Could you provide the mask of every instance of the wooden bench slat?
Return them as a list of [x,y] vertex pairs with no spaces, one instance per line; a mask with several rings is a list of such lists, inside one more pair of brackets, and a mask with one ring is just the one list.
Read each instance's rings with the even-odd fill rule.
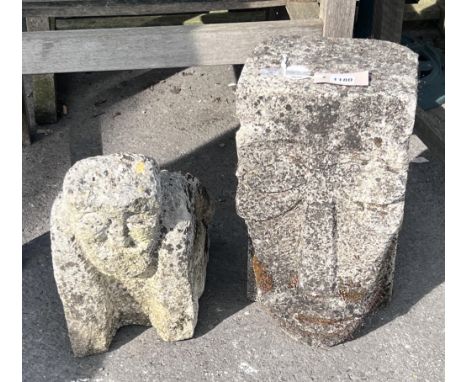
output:
[[23,0],[22,6],[23,10],[23,17],[30,16],[65,17],[108,16],[129,15],[162,14],[182,13],[201,12],[219,10],[230,10],[260,8],[281,6],[286,4],[286,0],[172,0],[86,0],[82,1],[76,0]]
[[267,15],[268,9],[260,9],[237,11],[232,12],[224,11],[214,12],[192,13],[161,15],[126,16],[90,17],[62,18],[55,18],[55,30],[87,29],[120,28],[181,25],[194,25],[235,22],[244,22],[267,21]]
[[275,35],[288,34],[315,36],[319,37],[322,33],[322,21],[318,20],[278,21],[216,24],[197,26],[176,26],[58,31],[38,32],[23,32],[22,52],[23,56],[23,74],[99,71],[182,67],[204,65],[242,64],[258,43]]

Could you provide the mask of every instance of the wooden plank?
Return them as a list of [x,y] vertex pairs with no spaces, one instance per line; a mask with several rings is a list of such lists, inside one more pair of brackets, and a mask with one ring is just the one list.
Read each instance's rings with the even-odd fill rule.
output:
[[432,152],[440,159],[444,161],[445,157],[445,105],[443,105],[433,109],[425,111],[419,107],[417,109],[414,131],[429,149]]
[[[48,74],[33,75],[32,77],[33,105],[36,124],[48,124],[57,122],[56,90],[54,74]],[[28,17],[26,20],[27,33],[39,31],[47,31],[51,29],[51,20],[46,17]]]
[[84,1],[74,0],[47,0],[41,1],[27,0],[23,0],[23,17],[30,16],[71,17],[100,16],[136,15],[186,13],[196,13],[217,10],[225,10],[248,9],[281,6],[286,5],[286,0],[175,0],[142,0],[138,1],[132,0],[88,0]]
[[313,0],[288,0],[286,5],[286,9],[291,20],[301,20],[314,19],[319,18],[320,8],[317,2]]
[[401,39],[404,12],[405,0],[375,0],[374,6],[373,25],[373,38],[395,42],[399,43]]
[[276,21],[203,25],[201,26],[170,26],[160,27],[59,31],[23,33],[23,73],[73,72],[142,69],[207,65],[242,64],[257,44],[264,40],[279,34],[290,34],[312,36],[321,36],[322,22],[318,20],[296,21]]
[[353,33],[356,5],[356,0],[326,0],[326,4],[323,15],[323,37],[352,37]]
[[194,25],[229,22],[243,22],[266,21],[267,9],[256,9],[240,12],[226,11],[206,13],[175,14],[167,15],[133,16],[90,17],[72,18],[56,18],[56,30],[92,29],[107,28],[122,28],[141,27],[158,26],[181,25]]

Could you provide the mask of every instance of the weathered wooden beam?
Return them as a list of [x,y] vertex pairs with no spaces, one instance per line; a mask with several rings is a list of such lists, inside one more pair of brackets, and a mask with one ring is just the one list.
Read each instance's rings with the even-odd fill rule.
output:
[[281,6],[286,5],[286,0],[183,0],[141,0],[137,2],[132,0],[40,0],[23,0],[23,17],[30,16],[67,17],[136,15],[184,13],[196,13],[217,10],[224,10],[247,9]]
[[353,33],[356,7],[356,0],[326,0],[325,7],[323,11],[323,37],[352,37]]
[[[44,124],[55,123],[57,120],[56,91],[54,74],[47,73],[49,74],[41,74],[32,76],[33,103],[35,119],[37,124]],[[51,20],[46,17],[28,17],[26,20],[27,33],[39,31],[49,31],[51,28]],[[28,59],[23,56],[23,60]]]
[[401,39],[405,2],[405,0],[375,0],[374,6],[373,25],[373,38],[395,42],[399,43]]
[[286,9],[290,19],[293,20],[300,20],[315,19],[319,18],[320,8],[318,4],[315,0],[288,0],[286,4]]
[[27,74],[52,72],[57,73],[70,72],[142,69],[207,65],[242,64],[258,43],[273,36],[289,34],[312,36],[320,36],[322,31],[322,21],[318,20],[293,20],[242,23],[215,24],[196,26],[173,26],[138,28],[128,28],[58,31],[23,33],[23,73]]
[[158,26],[181,25],[195,25],[215,23],[266,21],[267,9],[256,9],[248,11],[234,12],[223,11],[219,12],[161,15],[135,16],[90,17],[72,18],[56,18],[56,30],[92,29],[107,28],[122,28],[141,27]]
[[417,110],[414,131],[429,149],[432,152],[440,159],[444,161],[445,157],[445,105],[426,111],[418,107]]

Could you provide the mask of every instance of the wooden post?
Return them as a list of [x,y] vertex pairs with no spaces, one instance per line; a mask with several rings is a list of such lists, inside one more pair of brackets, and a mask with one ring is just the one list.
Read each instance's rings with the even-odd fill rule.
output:
[[33,128],[35,127],[32,123],[31,119],[31,115],[33,115],[32,105],[28,98],[27,93],[26,86],[25,82],[27,81],[27,77],[23,75],[22,78],[22,145],[31,145],[31,136],[33,132]]
[[353,34],[354,23],[356,7],[356,0],[326,0],[324,9],[323,10],[323,37],[347,37],[351,38]]
[[[57,122],[57,115],[56,92],[54,74],[40,74],[38,75],[33,75],[32,78],[33,98],[35,119],[37,124],[45,124]],[[26,17],[26,27],[28,32],[39,31],[45,31],[53,29],[52,21],[54,20],[47,17]]]
[[402,30],[405,5],[405,0],[375,0],[373,20],[373,38],[400,43]]
[[319,13],[319,18],[323,20],[324,18],[325,13],[326,3],[327,0],[319,0],[320,5],[319,3],[320,8]]
[[320,8],[316,0],[288,0],[286,4],[286,9],[291,20],[298,20],[317,19],[319,16]]
[[25,145],[30,145],[31,143],[29,125],[30,127],[29,119],[27,115],[27,110],[25,106],[25,100],[23,95],[22,106],[22,144]]

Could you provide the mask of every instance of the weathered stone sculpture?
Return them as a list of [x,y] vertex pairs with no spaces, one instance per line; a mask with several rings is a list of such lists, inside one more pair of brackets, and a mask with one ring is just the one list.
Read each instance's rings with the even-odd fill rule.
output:
[[211,215],[208,197],[198,180],[190,175],[160,171],[156,162],[151,158],[134,154],[115,154],[88,158],[76,163],[66,174],[62,191],[53,205],[51,220],[51,236],[54,274],[64,310],[73,352],[77,357],[106,351],[117,329],[122,326],[132,324],[154,326],[163,341],[173,341],[192,338],[197,321],[198,299],[203,294],[208,253],[207,225]]
[[[236,137],[239,161],[237,173],[238,181],[237,207],[240,215],[245,218],[251,240],[249,259],[249,293],[251,298],[259,300],[280,322],[281,326],[293,337],[309,344],[333,345],[348,339],[361,324],[364,316],[390,298],[398,232],[402,221],[408,164],[407,149],[415,118],[417,82],[417,56],[406,48],[392,43],[374,40],[289,38],[280,37],[259,46],[247,61],[239,82],[237,94],[237,112],[241,125]],[[345,86],[314,82],[314,73],[351,73],[368,70],[371,75],[369,86]],[[298,76],[288,75],[286,63],[302,74]]]

